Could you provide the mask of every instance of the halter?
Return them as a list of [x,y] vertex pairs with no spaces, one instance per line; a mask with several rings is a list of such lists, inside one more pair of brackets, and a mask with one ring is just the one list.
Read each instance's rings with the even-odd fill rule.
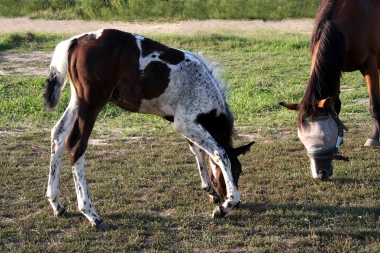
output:
[[[342,122],[339,118],[338,115],[333,109],[329,108],[329,112],[337,124],[338,126],[338,134],[336,143],[333,151],[332,154],[322,155],[317,155],[308,153],[309,158],[320,159],[331,159],[347,161],[348,163],[349,159],[348,158],[343,156],[339,153],[338,149],[343,143],[343,135],[344,131],[348,132],[348,129]],[[318,153],[327,153],[330,149],[326,150],[323,150]]]

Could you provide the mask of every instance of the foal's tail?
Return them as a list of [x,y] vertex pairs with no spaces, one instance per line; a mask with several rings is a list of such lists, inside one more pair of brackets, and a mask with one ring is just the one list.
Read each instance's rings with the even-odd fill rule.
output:
[[67,81],[68,77],[68,59],[69,53],[71,46],[75,43],[76,39],[71,39],[60,42],[56,47],[52,59],[50,66],[50,73],[48,79],[46,79],[45,84],[44,102],[44,106],[47,111],[52,111],[57,105],[60,99],[61,91]]

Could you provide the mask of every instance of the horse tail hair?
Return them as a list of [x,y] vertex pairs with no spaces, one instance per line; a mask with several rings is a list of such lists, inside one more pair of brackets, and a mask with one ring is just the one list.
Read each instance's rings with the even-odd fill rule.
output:
[[77,39],[70,39],[60,42],[55,48],[50,66],[50,73],[48,78],[45,82],[44,105],[45,110],[50,111],[54,110],[58,103],[59,103],[61,92],[68,79],[68,69],[69,53],[70,51],[76,43]]
[[346,45],[345,38],[337,26],[335,22],[328,19],[324,19],[318,24],[318,28],[314,30],[311,43],[311,49],[315,50],[315,44],[319,41],[318,51],[315,53],[314,68],[312,69],[305,94],[298,107],[299,111],[299,116],[297,121],[298,127],[308,117],[313,117],[318,111],[318,101],[335,95],[339,85],[342,72],[346,58]]

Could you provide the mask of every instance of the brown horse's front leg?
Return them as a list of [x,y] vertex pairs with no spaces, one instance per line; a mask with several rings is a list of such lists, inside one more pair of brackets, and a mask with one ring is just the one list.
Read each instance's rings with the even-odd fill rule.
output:
[[367,140],[365,144],[365,146],[374,147],[380,146],[379,145],[379,136],[378,123],[374,123],[376,124],[374,125],[373,130],[370,136]]
[[369,95],[370,101],[370,113],[371,117],[375,120],[375,125],[373,129],[372,133],[367,141],[366,140],[365,146],[375,147],[379,146],[379,138],[380,116],[380,112],[379,89],[379,70],[378,70],[376,57],[374,56],[369,59],[365,65],[366,66],[364,70],[360,70],[365,78]]

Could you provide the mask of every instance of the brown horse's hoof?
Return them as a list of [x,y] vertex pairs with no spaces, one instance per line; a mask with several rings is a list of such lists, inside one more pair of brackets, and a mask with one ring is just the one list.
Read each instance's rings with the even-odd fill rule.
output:
[[371,147],[378,147],[379,145],[379,141],[371,139],[367,139],[366,144],[365,142],[364,146]]

